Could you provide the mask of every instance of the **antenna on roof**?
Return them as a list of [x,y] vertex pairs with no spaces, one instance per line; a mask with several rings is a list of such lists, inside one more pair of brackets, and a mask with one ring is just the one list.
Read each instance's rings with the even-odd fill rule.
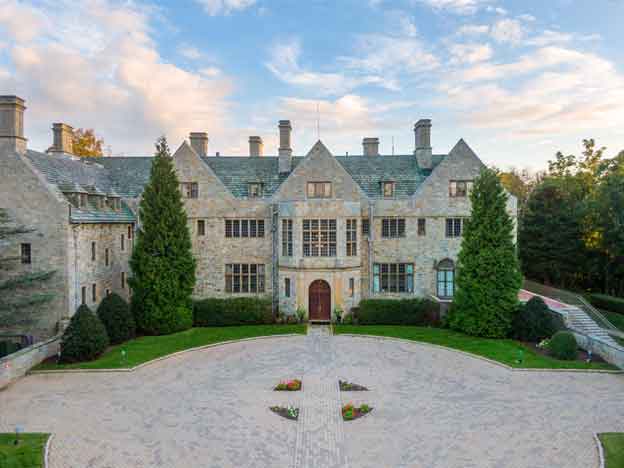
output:
[[394,136],[392,136],[392,154],[394,157],[395,151],[394,140]]
[[320,140],[320,104],[317,100],[317,140]]

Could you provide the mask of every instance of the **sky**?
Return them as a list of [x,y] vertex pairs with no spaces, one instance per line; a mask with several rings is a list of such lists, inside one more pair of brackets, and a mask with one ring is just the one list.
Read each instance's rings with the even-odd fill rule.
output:
[[422,118],[431,118],[433,153],[446,153],[463,137],[487,165],[543,170],[557,151],[579,154],[583,138],[595,138],[611,156],[624,149],[624,35],[620,34],[624,11],[623,0],[182,0],[178,1],[56,0],[24,1],[0,0],[0,94],[16,94],[26,100],[25,133],[31,148],[45,150],[52,142],[51,123],[64,122],[76,128],[94,128],[112,155],[151,155],[156,137],[166,135],[174,151],[192,131],[208,131],[210,154],[247,155],[249,135],[261,135],[267,155],[277,155],[279,119],[291,119],[293,153],[304,156],[319,136],[334,155],[361,154],[363,137],[379,137],[381,154],[411,154],[414,149],[413,123]]

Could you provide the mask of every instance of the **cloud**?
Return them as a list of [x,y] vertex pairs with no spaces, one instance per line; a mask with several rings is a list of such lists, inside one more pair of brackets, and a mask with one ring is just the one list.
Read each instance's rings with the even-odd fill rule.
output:
[[503,43],[519,43],[524,37],[526,33],[525,29],[519,21],[512,19],[506,18],[498,21],[493,25],[490,31],[491,36],[497,41]]
[[465,63],[470,63],[470,64],[489,60],[493,54],[493,50],[489,44],[483,44],[469,43],[467,44],[452,44],[449,46],[449,50],[452,56],[451,61],[452,64]]
[[528,14],[522,14],[518,16],[518,19],[528,22],[532,22],[536,21],[536,17],[532,15]]
[[192,46],[187,45],[183,45],[178,48],[178,52],[184,57],[187,59],[192,60],[197,60],[201,58],[202,56],[201,52],[196,48]]
[[[67,0],[58,2],[49,10],[44,6],[29,6],[14,1],[4,2],[0,22],[0,39],[9,42],[8,51],[10,76],[0,76],[0,87],[25,98],[30,111],[26,116],[29,138],[41,148],[47,147],[51,138],[49,128],[52,121],[63,121],[76,127],[93,127],[113,148],[113,152],[124,151],[142,154],[151,153],[151,148],[144,143],[165,134],[174,142],[180,141],[189,131],[202,130],[220,133],[229,117],[229,96],[231,89],[229,81],[187,71],[166,61],[159,53],[152,39],[154,12],[148,8],[111,2],[107,0],[91,0],[78,3]],[[13,29],[13,16],[4,14],[7,10],[21,19],[21,29]]]
[[207,14],[214,16],[225,14],[226,15],[236,11],[242,11],[254,5],[257,0],[195,0],[201,5],[202,5]]
[[474,36],[486,34],[488,33],[490,29],[488,25],[483,25],[467,24],[462,26],[457,30],[456,34],[460,36]]
[[456,14],[463,15],[468,15],[476,13],[480,8],[485,6],[492,1],[490,0],[418,0],[422,3],[426,4],[434,9],[446,11]]

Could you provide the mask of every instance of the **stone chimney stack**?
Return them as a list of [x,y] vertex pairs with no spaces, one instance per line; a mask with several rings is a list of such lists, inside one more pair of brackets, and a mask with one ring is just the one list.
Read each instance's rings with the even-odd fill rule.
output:
[[430,119],[421,119],[414,125],[415,139],[415,149],[414,153],[417,159],[419,166],[424,169],[432,169],[432,158],[431,135],[431,128],[432,124]]
[[190,144],[194,151],[201,157],[207,156],[208,152],[208,144],[209,140],[208,136],[206,132],[191,132],[189,136]]
[[53,131],[53,145],[50,151],[52,152],[59,153],[73,154],[73,128],[67,124],[61,123],[53,123],[52,129]]
[[22,153],[26,152],[26,138],[24,138],[23,115],[26,108],[24,104],[24,100],[16,96],[10,95],[2,95],[0,98],[0,146],[10,150]]
[[261,136],[249,136],[249,153],[251,157],[258,157],[263,156],[263,142]]
[[280,120],[279,123],[280,145],[278,150],[279,160],[279,173],[289,173],[292,167],[291,162],[292,155],[291,140],[291,134],[292,128],[290,120]]
[[370,138],[368,137],[363,139],[363,152],[364,156],[379,156],[379,138]]

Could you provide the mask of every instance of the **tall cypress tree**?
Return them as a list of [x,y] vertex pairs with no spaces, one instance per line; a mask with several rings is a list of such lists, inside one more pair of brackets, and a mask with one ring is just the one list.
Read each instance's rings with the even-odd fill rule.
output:
[[475,181],[471,195],[472,210],[471,216],[464,224],[463,237],[458,260],[457,288],[449,316],[448,322],[451,327],[472,335],[488,337],[503,337],[508,334],[518,300],[517,296],[522,280],[513,237],[513,222],[506,210],[507,196],[495,172],[486,168]]
[[191,297],[195,284],[195,273],[196,263],[191,250],[192,245],[182,198],[170,151],[165,138],[161,137],[156,144],[156,152],[151,169],[150,179],[145,188],[139,209],[141,227],[138,233],[130,264],[133,274],[129,281],[132,291],[132,308],[138,329],[147,334],[168,334],[192,327],[192,304]]

